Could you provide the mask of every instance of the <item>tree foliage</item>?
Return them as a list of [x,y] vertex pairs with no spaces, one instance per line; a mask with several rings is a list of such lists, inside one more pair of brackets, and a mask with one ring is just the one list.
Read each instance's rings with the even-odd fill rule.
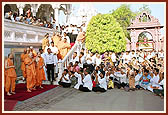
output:
[[136,14],[139,15],[143,13],[145,11],[150,14],[151,14],[151,10],[147,4],[143,4],[143,6],[139,8],[139,9]]
[[103,53],[103,52],[107,51],[111,51],[118,52],[125,51],[126,47],[126,38],[122,28],[118,22],[116,20],[111,14],[99,14],[97,15],[92,17],[92,18],[89,23],[87,27],[86,36],[86,42],[85,44],[87,49],[92,51],[93,52]]
[[131,20],[134,19],[135,19],[136,15],[136,13],[132,12],[130,8],[130,5],[122,4],[124,5],[122,5],[118,8],[117,9],[112,11],[112,15],[115,17],[113,18],[117,18],[116,19],[119,23],[123,29],[126,37],[129,39],[130,39],[130,34],[128,30],[127,32],[127,27],[129,27],[131,23]]

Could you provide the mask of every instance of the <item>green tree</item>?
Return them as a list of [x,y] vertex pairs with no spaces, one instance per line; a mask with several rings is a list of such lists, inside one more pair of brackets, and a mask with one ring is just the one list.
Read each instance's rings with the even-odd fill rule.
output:
[[103,52],[107,51],[111,51],[118,52],[125,51],[126,47],[126,44],[125,35],[123,31],[122,27],[120,27],[120,25],[116,20],[111,14],[99,14],[97,15],[92,17],[92,18],[89,23],[87,27],[86,36],[86,41],[85,45],[87,49],[92,51],[93,52],[103,53]]
[[139,8],[139,10],[135,13],[138,15],[142,14],[144,11],[145,11],[150,14],[151,14],[151,10],[147,4],[143,4],[143,6]]
[[124,5],[122,5],[118,8],[117,9],[112,11],[112,15],[113,15],[115,19],[116,17],[116,19],[119,23],[123,29],[126,37],[129,39],[130,39],[130,34],[128,30],[127,32],[127,27],[129,27],[131,23],[131,20],[135,19],[136,15],[136,13],[132,12],[130,8],[130,5],[122,4]]

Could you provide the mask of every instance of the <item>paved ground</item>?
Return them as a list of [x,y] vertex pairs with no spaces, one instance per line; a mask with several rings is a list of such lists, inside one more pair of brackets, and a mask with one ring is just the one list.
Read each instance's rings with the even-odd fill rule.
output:
[[25,101],[18,103],[15,108],[15,111],[163,111],[164,109],[164,100],[157,96],[154,96],[154,94],[148,91],[142,90],[126,92],[123,90],[116,89],[108,90],[108,91],[104,93],[86,92],[88,93],[78,91],[78,90],[71,88],[66,88],[56,87],[56,88],[29,99]]

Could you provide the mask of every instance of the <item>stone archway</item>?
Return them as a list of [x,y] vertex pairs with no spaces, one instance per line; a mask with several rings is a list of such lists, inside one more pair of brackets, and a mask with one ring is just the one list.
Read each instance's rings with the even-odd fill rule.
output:
[[17,4],[5,4],[4,9],[4,14],[7,12],[12,11],[14,13],[18,13],[18,9],[16,5]]
[[[25,4],[24,8],[23,9],[23,15],[26,15],[27,10],[30,9],[31,9],[31,5],[29,4]],[[32,17],[32,12],[31,15]]]
[[41,18],[44,22],[44,20],[49,21],[50,21],[50,18],[52,14],[53,11],[54,13],[54,11],[51,4],[41,4],[38,9],[36,15],[37,18]]
[[4,7],[4,14],[12,10],[11,9],[11,8],[9,4],[6,4]]
[[137,16],[135,20],[132,21],[130,27],[127,28],[127,30],[130,30],[131,44],[131,50],[136,50],[136,45],[138,41],[138,38],[139,34],[145,31],[150,32],[153,37],[154,50],[155,49],[157,51],[161,49],[160,45],[159,47],[161,34],[160,31],[160,29],[164,27],[162,26],[161,25],[158,19],[157,19],[146,12],[143,12],[141,15]]
[[153,38],[153,36],[151,32],[147,31],[144,31],[138,34],[138,42],[136,44],[136,49],[140,50],[138,49],[144,49],[144,48],[148,50],[154,49]]

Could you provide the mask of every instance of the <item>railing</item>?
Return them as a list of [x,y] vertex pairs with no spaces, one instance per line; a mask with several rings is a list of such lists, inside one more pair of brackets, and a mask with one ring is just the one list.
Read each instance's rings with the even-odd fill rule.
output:
[[58,82],[62,75],[64,69],[66,69],[68,65],[69,64],[71,59],[72,59],[74,51],[75,52],[77,52],[77,56],[79,56],[80,52],[80,51],[82,48],[83,44],[78,42],[76,42],[71,49],[64,58],[63,60],[59,60],[58,63],[58,65],[59,73],[55,84],[58,85]]
[[26,45],[32,44],[36,45],[36,44],[40,45],[45,34],[48,33],[49,33],[51,37],[52,35],[54,30],[52,29],[47,28],[43,27],[35,26],[27,24],[26,24],[19,22],[12,22],[11,20],[5,19],[4,20],[4,41],[5,45],[6,45],[10,44],[9,45],[13,44],[16,45],[24,45],[28,44]]

